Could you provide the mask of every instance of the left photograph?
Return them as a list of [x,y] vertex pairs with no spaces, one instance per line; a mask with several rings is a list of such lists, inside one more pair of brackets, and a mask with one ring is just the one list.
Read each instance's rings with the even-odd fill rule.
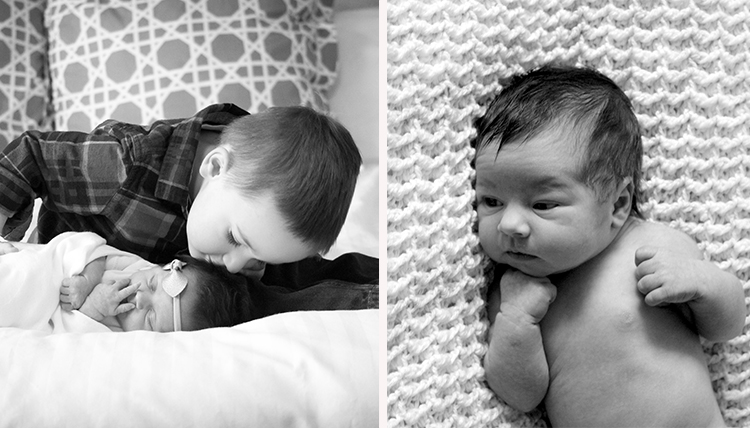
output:
[[379,393],[378,72],[378,0],[264,0],[0,1],[0,278],[0,427],[75,426],[266,426],[379,427]]

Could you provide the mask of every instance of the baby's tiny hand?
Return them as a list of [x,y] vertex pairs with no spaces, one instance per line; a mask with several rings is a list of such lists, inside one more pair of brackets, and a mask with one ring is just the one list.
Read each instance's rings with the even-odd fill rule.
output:
[[698,299],[704,294],[705,281],[696,266],[704,261],[684,257],[663,248],[645,246],[636,250],[635,256],[637,288],[645,297],[646,304],[650,306],[662,306],[670,304],[683,303]]
[[60,303],[62,308],[67,311],[70,311],[74,309],[79,309],[93,289],[95,284],[90,283],[87,278],[82,275],[75,275],[71,277],[63,279],[61,288],[60,289]]
[[81,307],[81,311],[95,320],[100,321],[107,316],[115,316],[131,310],[135,308],[135,304],[123,301],[138,290],[138,283],[130,284],[129,278],[112,282],[102,283],[96,285]]
[[546,278],[531,277],[521,272],[509,268],[503,275],[500,281],[500,311],[510,315],[518,316],[522,320],[536,324],[540,322],[546,314],[549,306],[556,299],[556,287]]

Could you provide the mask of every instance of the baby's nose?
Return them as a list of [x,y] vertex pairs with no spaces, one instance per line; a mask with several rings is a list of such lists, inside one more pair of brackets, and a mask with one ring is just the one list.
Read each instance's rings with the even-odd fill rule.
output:
[[498,231],[506,235],[519,238],[528,236],[530,232],[530,227],[526,220],[524,213],[520,210],[515,210],[507,209],[503,215],[498,225]]
[[135,304],[137,309],[144,309],[146,305],[147,301],[147,296],[149,289],[147,285],[141,284],[136,292],[131,295],[128,298],[130,302]]

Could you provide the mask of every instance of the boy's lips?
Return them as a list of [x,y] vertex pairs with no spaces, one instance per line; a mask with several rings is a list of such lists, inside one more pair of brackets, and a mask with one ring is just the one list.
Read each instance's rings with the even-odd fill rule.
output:
[[264,269],[266,265],[266,263],[261,261],[256,261],[250,265],[246,265],[244,269],[254,271],[259,271]]

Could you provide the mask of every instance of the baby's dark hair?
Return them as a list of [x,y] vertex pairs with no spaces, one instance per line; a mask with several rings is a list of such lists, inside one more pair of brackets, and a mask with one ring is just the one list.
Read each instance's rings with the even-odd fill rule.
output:
[[241,117],[233,121],[222,133],[221,144],[229,147],[230,161],[227,171],[232,183],[244,194],[250,196],[259,196],[267,191],[273,191],[276,205],[293,234],[308,245],[313,252],[323,253],[329,250],[340,233],[350,206],[362,161],[359,151],[348,130],[337,121],[308,107],[295,106],[291,107],[274,107],[260,113]]
[[631,177],[633,184],[633,197],[630,214],[642,218],[638,205],[642,198],[640,184],[643,153],[640,128],[629,99],[613,81],[601,73],[592,69],[553,65],[547,65],[524,74],[514,75],[490,104],[485,114],[474,122],[478,134],[471,143],[478,153],[487,146],[498,144],[498,153],[505,144],[525,141],[556,126],[566,126],[588,139],[579,168],[579,180],[596,192],[600,200],[604,200],[624,178]]
[[190,330],[197,330],[216,327],[229,327],[258,318],[258,313],[250,299],[245,278],[238,274],[231,274],[222,266],[217,266],[203,260],[196,259],[187,255],[177,255],[176,258],[186,263],[182,270],[188,271],[198,279],[198,284],[190,284],[195,290],[197,303],[190,310],[188,320],[185,324]]

